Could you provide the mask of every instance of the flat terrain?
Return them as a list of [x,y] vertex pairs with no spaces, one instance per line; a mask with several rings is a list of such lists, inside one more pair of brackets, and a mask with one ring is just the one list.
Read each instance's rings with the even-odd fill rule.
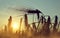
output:
[[53,33],[49,35],[45,36],[45,35],[38,34],[34,34],[30,33],[31,34],[25,33],[26,34],[21,33],[23,34],[15,33],[0,33],[0,38],[60,38],[60,35],[58,34],[53,34]]

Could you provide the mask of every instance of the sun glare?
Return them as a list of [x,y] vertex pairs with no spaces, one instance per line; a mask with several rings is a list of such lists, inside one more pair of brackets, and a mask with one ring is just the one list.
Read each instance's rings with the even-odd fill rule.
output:
[[13,32],[15,32],[19,30],[19,24],[15,22],[12,24],[12,28]]

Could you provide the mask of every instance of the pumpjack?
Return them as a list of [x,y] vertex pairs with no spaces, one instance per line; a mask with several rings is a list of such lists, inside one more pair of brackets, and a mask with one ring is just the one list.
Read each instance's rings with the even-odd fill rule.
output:
[[[28,20],[27,15],[30,14],[37,14],[37,18],[39,21],[40,15],[39,16],[40,12],[43,16],[44,15],[40,10],[36,9],[35,10],[31,9],[16,9],[14,10],[21,11],[27,12],[27,14],[24,14],[25,20],[25,25],[28,26]],[[32,25],[34,26],[34,22]]]
[[[49,34],[50,33],[50,29],[49,27],[51,23],[51,19],[49,15],[47,15],[48,16],[48,19],[45,18],[45,15],[40,10],[37,9],[14,9],[18,11],[22,11],[27,13],[24,14],[24,20],[26,21],[24,23],[25,23],[25,25],[27,28],[29,27],[28,25],[30,25],[30,24],[28,24],[28,17],[27,17],[28,14],[37,14],[37,19],[38,19],[38,22],[37,23],[38,23],[37,28],[35,24],[35,22],[32,23],[32,25],[34,29],[37,29],[39,27],[39,25],[41,23],[43,24],[43,31],[45,31],[46,34]],[[55,16],[55,23],[54,22],[53,31],[55,31],[56,30],[56,27],[58,22],[58,17],[57,16]],[[40,17],[40,14],[42,14],[42,16]],[[41,18],[41,19],[40,19]]]

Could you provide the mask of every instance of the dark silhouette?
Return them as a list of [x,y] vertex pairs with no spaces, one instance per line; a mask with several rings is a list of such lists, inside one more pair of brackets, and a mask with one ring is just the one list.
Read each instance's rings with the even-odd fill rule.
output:
[[42,23],[44,26],[46,22],[46,18],[43,16],[42,15],[40,19],[39,19],[37,28],[38,28],[40,23]]
[[39,26],[41,22],[43,25],[43,21],[44,17],[42,15],[40,19],[39,18],[37,29]]
[[47,30],[47,33],[50,33],[50,28],[49,27],[51,23],[51,19],[49,15],[48,17],[47,22],[47,28],[46,26]]
[[20,20],[20,27],[22,23],[22,17]]
[[8,20],[8,27],[10,27],[12,22],[12,16],[10,16]]
[[45,35],[49,35],[50,33],[50,28],[49,27],[51,23],[51,19],[49,15],[47,21],[45,20],[47,19],[44,19],[43,28],[42,26],[42,31],[41,32]]
[[33,28],[36,32],[36,29],[37,31],[35,23],[32,23]]
[[56,29],[58,22],[58,16],[55,16],[55,19],[53,28],[53,32],[57,32],[57,27]]
[[25,25],[28,29],[28,21],[27,14],[24,15],[25,23]]
[[20,25],[19,29],[21,29],[22,24],[22,20],[23,20],[21,17],[20,21]]
[[11,30],[12,20],[12,16],[10,16],[8,20],[8,27],[7,27],[9,32],[11,32],[12,28]]
[[40,16],[39,13],[43,13],[39,10],[37,9],[35,10],[30,10],[26,11],[29,13],[34,14],[36,13],[37,15],[38,21]]
[[42,16],[41,16],[42,20],[41,18],[41,22],[43,25],[43,21],[44,17]]
[[39,19],[39,15],[40,17],[39,13],[41,13],[43,15],[44,15],[40,10],[36,9],[35,10],[33,9],[15,9],[15,10],[27,12],[29,15],[29,13],[32,14],[37,14],[38,21]]

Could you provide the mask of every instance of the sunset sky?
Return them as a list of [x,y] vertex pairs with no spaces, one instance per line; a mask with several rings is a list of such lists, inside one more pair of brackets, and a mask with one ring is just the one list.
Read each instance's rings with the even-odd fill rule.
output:
[[[18,15],[21,14],[21,12],[15,10],[9,9],[8,10],[9,7],[14,8],[26,8],[24,7],[29,8],[33,8],[41,10],[45,15],[50,15],[52,18],[56,15],[58,15],[60,21],[60,0],[0,0],[0,27],[4,26],[6,24],[7,25],[8,20],[9,16],[12,16],[14,20],[13,21],[19,22],[19,18],[21,17],[13,17]],[[29,18],[29,19],[30,20],[32,17]],[[22,13],[22,14],[23,14],[24,13]],[[32,21],[32,20],[31,19],[31,21]]]

